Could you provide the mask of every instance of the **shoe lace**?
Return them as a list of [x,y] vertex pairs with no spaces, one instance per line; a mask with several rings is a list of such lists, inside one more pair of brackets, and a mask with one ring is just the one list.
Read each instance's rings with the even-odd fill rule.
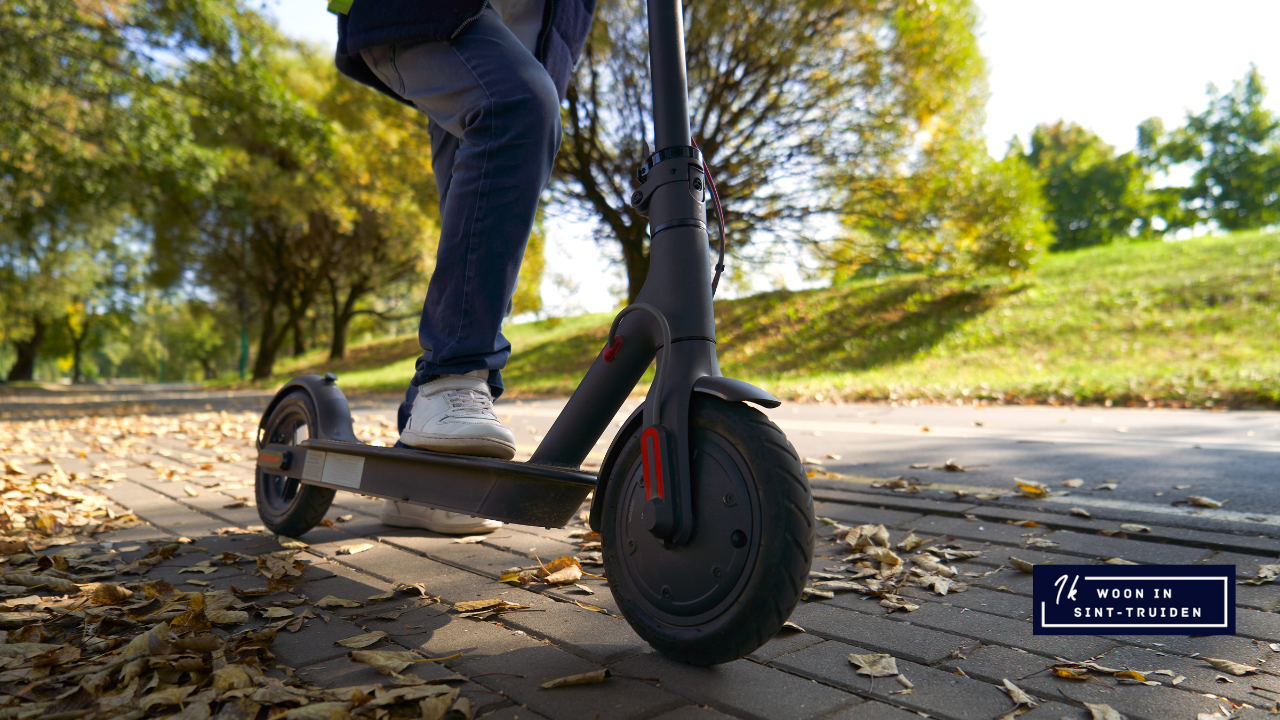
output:
[[471,389],[450,390],[445,394],[452,410],[468,412],[492,412],[492,398],[484,393]]

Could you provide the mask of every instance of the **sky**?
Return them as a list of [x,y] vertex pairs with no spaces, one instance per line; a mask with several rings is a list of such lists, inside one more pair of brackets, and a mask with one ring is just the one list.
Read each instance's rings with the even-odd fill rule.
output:
[[[1212,82],[1225,91],[1255,63],[1272,90],[1266,105],[1280,114],[1280,41],[1276,41],[1276,28],[1280,28],[1280,0],[1218,0],[1212,3],[1170,0],[976,0],[983,16],[979,31],[980,48],[988,63],[990,95],[985,128],[990,153],[1002,157],[1009,139],[1017,134],[1025,144],[1035,125],[1065,119],[1090,129],[1122,153],[1134,148],[1137,125],[1148,117],[1161,116],[1167,128],[1181,124],[1188,110],[1199,112],[1206,106],[1206,86]],[[550,315],[604,311],[616,306],[615,290],[624,286],[619,269],[611,265],[590,237],[590,227],[553,219],[549,223],[543,298]],[[321,0],[266,0],[268,11],[276,15],[285,33],[332,46],[336,41],[336,23]],[[761,283],[798,286],[801,282],[794,270],[782,266],[763,273]]]

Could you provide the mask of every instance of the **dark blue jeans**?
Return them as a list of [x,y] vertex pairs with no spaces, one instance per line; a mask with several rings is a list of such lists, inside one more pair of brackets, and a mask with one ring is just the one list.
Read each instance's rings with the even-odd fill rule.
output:
[[456,42],[382,46],[362,51],[363,58],[381,80],[428,116],[432,148],[432,162],[440,199],[441,231],[436,260],[423,307],[419,330],[422,354],[398,416],[402,431],[418,387],[438,375],[490,369],[489,383],[495,397],[502,393],[501,369],[510,356],[510,344],[500,332],[503,320],[510,310],[524,251],[533,226],[539,196],[549,180],[561,136],[559,99],[553,82],[544,67],[489,8]]

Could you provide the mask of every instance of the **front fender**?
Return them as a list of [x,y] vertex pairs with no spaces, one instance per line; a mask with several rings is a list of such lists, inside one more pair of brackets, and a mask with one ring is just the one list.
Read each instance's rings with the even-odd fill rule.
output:
[[[630,438],[641,431],[643,404],[630,415],[612,441],[600,468],[590,510],[589,525],[594,532],[600,531],[605,491],[614,466],[623,448]],[[763,390],[746,382],[720,376],[703,376],[694,382],[693,392],[703,392],[728,401],[749,402],[768,408],[778,407],[782,402]]]
[[350,409],[344,395],[337,386],[337,378],[330,372],[323,376],[310,374],[297,377],[287,383],[278,391],[262,414],[257,435],[259,445],[261,445],[266,421],[284,397],[297,389],[301,389],[309,394],[316,409],[318,426],[315,430],[318,439],[352,442],[359,442],[354,433]]

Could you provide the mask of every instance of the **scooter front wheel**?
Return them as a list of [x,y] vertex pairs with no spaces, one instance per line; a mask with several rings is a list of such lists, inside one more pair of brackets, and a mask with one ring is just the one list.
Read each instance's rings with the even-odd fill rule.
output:
[[811,492],[799,458],[781,430],[753,407],[696,393],[690,408],[690,432],[694,533],[688,545],[673,547],[646,530],[640,513],[646,501],[638,431],[623,448],[606,485],[601,529],[603,558],[611,591],[628,622],[653,648],[678,661],[700,666],[727,662],[749,655],[776,634],[799,602],[813,556],[815,526]]
[[[265,527],[274,533],[288,537],[297,537],[307,532],[320,522],[336,494],[333,489],[301,484],[297,479],[271,474],[259,465],[256,470],[255,497],[260,517]],[[289,393],[273,409],[264,426],[259,448],[266,444],[297,445],[313,436],[318,425],[318,414],[311,396],[300,388]]]

